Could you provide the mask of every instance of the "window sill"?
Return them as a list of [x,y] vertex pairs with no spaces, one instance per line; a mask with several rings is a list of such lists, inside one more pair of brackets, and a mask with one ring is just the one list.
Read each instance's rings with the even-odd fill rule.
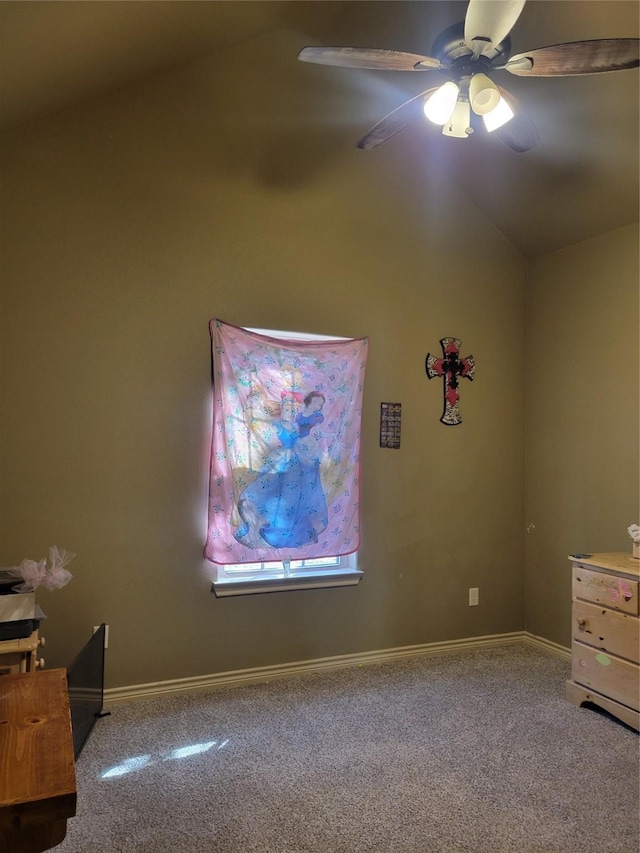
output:
[[272,573],[264,577],[254,575],[242,578],[236,577],[226,577],[220,578],[212,583],[212,592],[218,597],[232,596],[250,594],[336,587],[354,586],[358,584],[363,576],[363,572],[357,569],[339,569],[334,571],[308,572],[286,576],[282,573]]

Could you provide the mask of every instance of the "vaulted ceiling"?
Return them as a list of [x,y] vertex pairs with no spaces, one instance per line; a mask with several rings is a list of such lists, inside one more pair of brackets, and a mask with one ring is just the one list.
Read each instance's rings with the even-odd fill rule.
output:
[[[147,0],[143,2],[103,2],[99,0],[0,2],[0,126],[4,132],[202,57],[223,53],[229,47],[257,36],[264,39],[283,29],[295,34],[297,49],[310,45],[378,47],[429,55],[434,38],[448,25],[464,19],[467,3],[457,0],[411,0],[344,2],[337,0],[212,0]],[[446,138],[426,122],[415,123],[383,146],[419,168],[420,158],[435,159],[450,179],[528,259],[639,220],[639,71],[635,70],[561,78],[524,78],[501,72],[498,81],[515,95],[537,126],[542,142],[530,151],[518,154],[493,137],[479,132],[464,140]],[[511,34],[513,53],[570,41],[639,36],[639,4],[632,0],[529,0]],[[338,88],[347,106],[351,103],[353,145],[379,119],[407,99],[441,81],[437,72],[417,73],[369,71],[304,65],[291,57],[290,78]],[[304,123],[309,146],[331,126],[330,101],[319,101],[314,127]],[[379,148],[357,154],[385,163]],[[248,109],[252,92],[245,92]],[[258,62],[253,73],[262,74]]]

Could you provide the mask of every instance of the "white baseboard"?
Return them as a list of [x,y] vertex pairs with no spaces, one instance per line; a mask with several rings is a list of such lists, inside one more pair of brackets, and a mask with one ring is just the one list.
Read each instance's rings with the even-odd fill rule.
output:
[[165,694],[190,692],[202,689],[210,689],[264,682],[299,674],[362,665],[415,656],[499,646],[515,645],[524,643],[563,657],[570,657],[570,650],[524,631],[424,644],[301,661],[283,664],[217,673],[208,675],[106,689],[104,696],[105,704],[139,698],[145,698]]
[[569,660],[571,659],[571,649],[553,642],[544,638],[531,634],[527,632],[523,632],[525,636],[524,636],[523,640],[526,644],[531,645],[539,649],[556,655]]

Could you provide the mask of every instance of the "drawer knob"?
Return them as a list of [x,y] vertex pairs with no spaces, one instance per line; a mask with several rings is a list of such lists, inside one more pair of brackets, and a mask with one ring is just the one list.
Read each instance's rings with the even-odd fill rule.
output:
[[583,630],[585,626],[586,622],[584,618],[582,617],[578,617],[577,619],[577,623],[580,629]]

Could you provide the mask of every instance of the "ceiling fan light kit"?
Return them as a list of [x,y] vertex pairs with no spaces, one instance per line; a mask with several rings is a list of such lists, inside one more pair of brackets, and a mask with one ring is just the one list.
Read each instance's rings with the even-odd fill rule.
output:
[[493,132],[504,125],[514,117],[514,112],[504,98],[500,97],[500,100],[495,108],[482,116],[487,132]]
[[479,73],[472,76],[469,86],[469,95],[472,108],[477,115],[484,115],[489,113],[497,107],[500,100],[500,94],[497,87],[485,73]]
[[436,125],[443,125],[449,121],[456,106],[460,89],[457,84],[452,81],[448,81],[441,86],[431,95],[424,101],[424,112],[427,118]]
[[473,132],[470,121],[470,105],[468,101],[458,100],[448,121],[443,126],[442,133],[447,136],[451,136],[459,138],[465,138]]
[[469,0],[465,21],[447,28],[434,39],[432,57],[376,48],[340,47],[305,47],[297,57],[304,62],[353,68],[418,72],[437,71],[446,77],[446,83],[428,89],[402,104],[378,122],[356,145],[363,149],[373,148],[386,141],[424,114],[433,122],[441,126],[443,135],[464,138],[473,133],[472,112],[483,118],[485,130],[496,134],[512,150],[522,153],[536,146],[539,141],[537,129],[513,94],[490,79],[494,72],[505,71],[516,76],[557,77],[620,71],[640,66],[640,38],[602,39],[564,43],[536,49],[511,56],[510,33],[525,6],[525,0]]
[[471,122],[470,110],[483,117],[487,131],[491,132],[513,118],[514,113],[502,98],[499,89],[485,73],[476,73],[471,78],[463,77],[459,85],[449,80],[425,99],[424,110],[426,117],[434,123],[443,126],[443,135],[466,138],[474,132]]

